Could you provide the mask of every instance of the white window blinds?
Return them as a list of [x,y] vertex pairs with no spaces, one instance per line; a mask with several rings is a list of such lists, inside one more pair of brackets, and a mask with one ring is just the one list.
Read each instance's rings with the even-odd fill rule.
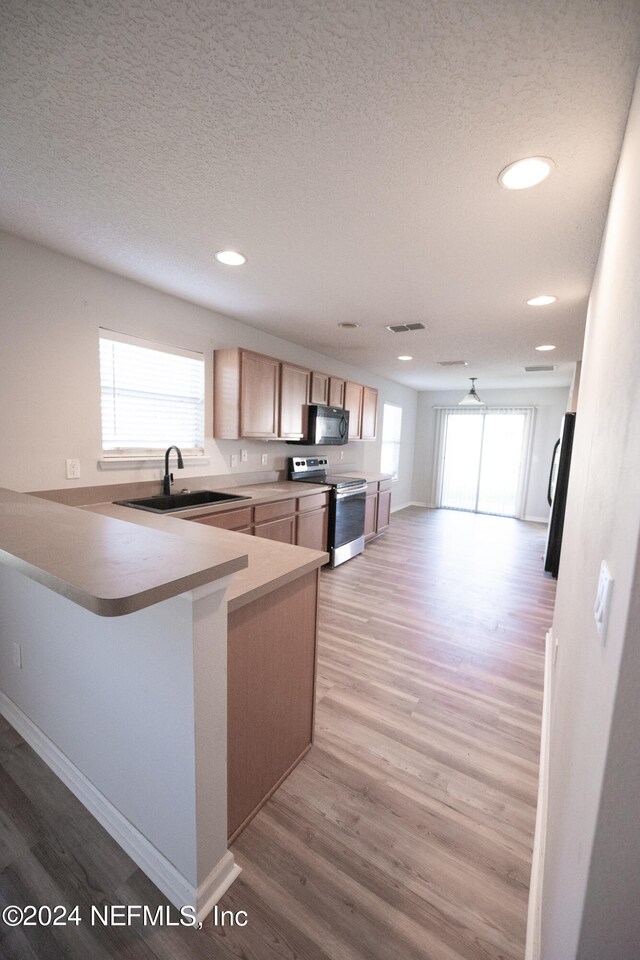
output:
[[202,355],[159,344],[136,339],[101,329],[99,338],[103,452],[105,456],[151,456],[163,453],[170,444],[177,444],[185,455],[204,455],[204,359]]

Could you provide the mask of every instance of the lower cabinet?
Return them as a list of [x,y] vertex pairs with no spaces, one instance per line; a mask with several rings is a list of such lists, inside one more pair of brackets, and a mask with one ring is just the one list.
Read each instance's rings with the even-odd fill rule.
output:
[[328,531],[328,494],[320,493],[298,499],[296,538],[296,544],[302,546],[323,551],[327,551]]
[[376,530],[378,535],[388,528],[390,521],[391,491],[391,480],[380,481],[379,487],[377,513]]
[[254,506],[254,535],[263,538],[291,544],[295,544],[295,522],[296,500],[284,500]]
[[365,541],[371,540],[378,536],[388,528],[390,521],[391,489],[391,479],[387,479],[368,483],[365,507]]
[[241,831],[311,746],[313,733],[316,650],[316,611],[318,571],[313,571],[228,615],[228,835],[230,842]]
[[291,499],[259,504],[254,507],[242,507],[194,518],[194,522],[281,542],[302,546],[321,551],[327,551],[328,527],[328,492]]
[[365,542],[373,539],[376,535],[377,508],[378,498],[378,482],[367,483],[367,492],[365,504],[365,530],[364,528]]

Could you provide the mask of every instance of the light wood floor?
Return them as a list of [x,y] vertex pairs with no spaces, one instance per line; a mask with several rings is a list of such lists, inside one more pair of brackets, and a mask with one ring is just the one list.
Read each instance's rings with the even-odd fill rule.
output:
[[[232,847],[243,872],[219,906],[225,910],[248,911],[248,926],[215,928],[210,917],[200,932],[170,928],[59,928],[25,932],[0,926],[0,956],[9,960],[107,960],[212,960],[519,960],[523,959],[528,886],[534,826],[545,633],[551,622],[555,583],[543,576],[544,527],[506,519],[409,508],[394,515],[387,535],[368,546],[364,556],[323,574],[316,745]],[[81,913],[102,902],[158,905],[166,901],[7,724],[0,722],[0,908],[10,903],[81,904]]]

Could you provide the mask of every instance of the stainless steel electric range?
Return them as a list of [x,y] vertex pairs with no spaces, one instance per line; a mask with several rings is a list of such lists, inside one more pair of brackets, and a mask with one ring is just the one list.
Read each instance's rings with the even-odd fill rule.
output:
[[335,567],[363,551],[365,542],[364,533],[365,508],[367,484],[365,479],[338,475],[328,475],[328,459],[321,457],[301,458],[292,456],[289,460],[289,480],[330,485],[328,550],[330,557],[330,567]]

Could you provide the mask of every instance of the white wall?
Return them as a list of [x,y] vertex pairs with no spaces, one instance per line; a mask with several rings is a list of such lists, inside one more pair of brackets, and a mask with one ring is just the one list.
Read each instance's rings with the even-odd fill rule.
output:
[[[637,557],[640,532],[640,156],[640,89],[636,86],[589,307],[553,633],[560,643],[552,688],[548,818],[542,893],[542,960],[637,960],[640,954],[640,826],[638,821],[640,789],[640,576]],[[594,626],[593,611],[600,562],[606,559],[615,580],[607,639],[603,644]]]
[[[546,388],[477,390],[487,406],[536,406],[536,411],[531,459],[524,513],[525,519],[548,520],[549,509],[546,497],[551,457],[554,445],[559,435],[562,417],[566,411],[569,392],[569,387]],[[419,393],[418,403],[416,439],[414,459],[414,495],[417,502],[432,506],[433,472],[437,468],[435,447],[436,419],[434,407],[449,406],[455,407],[468,389],[468,382],[461,379],[461,388],[457,391],[434,391]]]
[[[286,457],[309,448],[295,448],[282,443],[216,441],[212,440],[212,355],[215,348],[242,346],[379,388],[380,413],[385,400],[403,406],[402,472],[394,491],[394,504],[410,502],[415,415],[418,394],[413,390],[258,331],[242,323],[7,234],[0,234],[0,315],[2,319],[2,350],[0,354],[0,434],[5,445],[3,484],[19,491],[64,487],[70,484],[91,485],[161,479],[161,468],[99,470],[101,446],[98,350],[98,327],[102,327],[203,352],[206,360],[207,401],[205,431],[209,466],[186,468],[182,476],[229,473],[230,454],[243,446],[249,449],[249,460],[233,473],[261,471],[261,453],[269,453],[269,469],[284,469]],[[344,449],[344,465],[379,471],[381,419],[376,442],[350,442]],[[65,480],[65,458],[80,458],[82,473],[80,482]],[[339,463],[337,448],[324,448],[332,463]]]
[[[226,578],[192,594],[183,594],[124,617],[99,617],[9,567],[0,563],[0,710],[175,904],[189,903],[200,909],[207,897],[207,879],[217,882],[234,864],[227,851],[226,730]],[[15,642],[20,646],[21,664],[16,666],[13,655]]]

